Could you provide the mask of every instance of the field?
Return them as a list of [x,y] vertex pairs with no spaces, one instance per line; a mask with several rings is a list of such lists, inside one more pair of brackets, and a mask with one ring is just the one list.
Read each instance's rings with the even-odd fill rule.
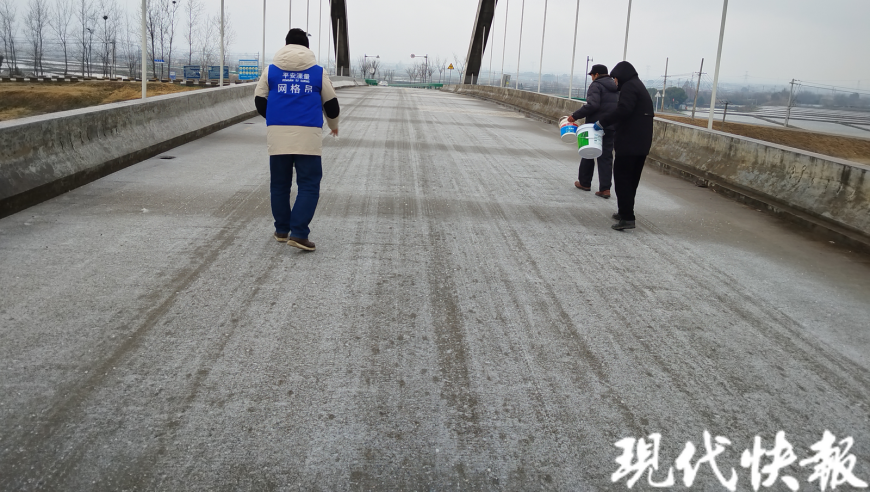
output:
[[[714,121],[714,129],[742,136],[840,158],[865,164],[870,164],[870,139],[809,132],[804,130],[790,129],[748,124]],[[707,119],[696,119],[657,112],[656,116],[662,118],[703,127],[707,127]]]
[[[141,83],[91,81],[89,82],[44,82],[24,83],[8,82],[0,83],[0,121],[94,106],[116,102],[141,98]],[[194,90],[198,88],[166,83],[149,83],[148,88],[148,96],[154,96]]]

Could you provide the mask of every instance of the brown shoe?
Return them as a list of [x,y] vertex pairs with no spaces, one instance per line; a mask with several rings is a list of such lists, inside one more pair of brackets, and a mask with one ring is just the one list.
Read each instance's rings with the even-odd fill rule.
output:
[[611,197],[610,191],[608,190],[604,190],[602,191],[596,192],[595,195],[603,198],[608,199]]
[[307,251],[315,251],[315,244],[307,239],[292,237],[288,237],[287,242],[288,245]]
[[288,234],[286,233],[279,233],[275,232],[274,234],[274,238],[279,242],[286,243],[288,239]]
[[584,191],[591,191],[591,186],[583,186],[579,181],[575,181],[574,186],[575,184],[575,187]]

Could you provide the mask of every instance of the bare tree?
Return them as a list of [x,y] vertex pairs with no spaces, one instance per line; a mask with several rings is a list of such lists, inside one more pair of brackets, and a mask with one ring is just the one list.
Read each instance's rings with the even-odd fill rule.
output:
[[146,48],[149,52],[147,58],[151,60],[152,70],[152,78],[157,78],[155,57],[157,57],[156,47],[157,45],[157,39],[161,30],[160,25],[161,20],[159,10],[155,8],[154,0],[147,0],[145,11],[145,21],[148,44]]
[[440,56],[436,56],[435,60],[434,65],[439,74],[439,83],[444,82],[442,77],[443,73],[446,68],[446,60],[442,59]]
[[373,76],[379,71],[380,67],[380,58],[368,57],[363,56],[358,58],[357,66],[363,78],[368,78],[369,76]]
[[193,60],[194,44],[197,37],[197,32],[199,28],[199,20],[203,12],[204,8],[201,2],[203,0],[188,0],[185,4],[185,16],[184,21],[186,29],[185,39],[188,45],[188,65],[193,65]]
[[172,70],[172,56],[176,30],[177,20],[178,3],[175,1],[164,0],[164,5],[166,9],[165,16],[166,21],[165,24],[166,36],[168,39],[168,53],[167,64],[168,70]]
[[425,65],[424,66],[424,71],[427,76],[428,76],[429,82],[431,82],[433,73],[437,70],[436,66],[431,64],[427,64]]
[[75,16],[80,24],[81,30],[77,33],[78,37],[77,41],[82,77],[90,73],[90,59],[91,47],[93,36],[94,21],[93,4],[91,0],[77,0],[75,6]]
[[37,76],[44,74],[43,60],[44,52],[44,43],[46,32],[48,29],[49,10],[47,0],[30,0],[28,4],[28,10],[25,17],[26,35],[32,57],[33,69],[33,74]]
[[[159,79],[163,80],[166,71],[171,68],[171,60],[176,28],[178,6],[177,1],[165,0],[149,0],[150,4],[147,9],[149,19],[146,24],[151,36],[152,51],[157,59],[164,60],[160,64],[160,72]],[[153,69],[156,77],[156,65]]]
[[219,39],[220,31],[219,18],[209,17],[204,24],[203,28],[198,30],[197,49],[200,64],[203,68],[201,75],[204,79],[207,79],[207,74],[208,66],[212,64],[216,56],[214,49],[216,45],[215,40]]
[[116,44],[121,15],[115,0],[98,0],[98,4],[95,8],[95,20],[100,32],[99,36],[102,40],[102,45],[100,53],[100,57],[103,67],[103,76],[111,76],[113,72],[114,62],[114,50],[113,46]]
[[16,17],[17,12],[10,0],[0,0],[0,36],[1,34],[4,47],[4,56],[9,69],[9,76],[20,74],[17,63],[17,53],[15,43],[15,36],[17,28]]
[[130,78],[134,79],[140,76],[139,72],[141,69],[141,49],[140,45],[137,41],[141,33],[139,26],[141,22],[141,12],[136,18],[137,23],[133,25],[130,24],[130,19],[129,15],[125,15],[123,29],[123,39],[121,43],[121,55]]
[[374,58],[369,61],[368,70],[369,68],[369,73],[373,78],[377,78],[377,76],[380,72],[381,62],[379,58]]
[[415,63],[405,68],[405,72],[408,76],[411,83],[412,82],[413,83],[416,79],[419,72],[419,68],[418,64]]
[[[236,32],[233,25],[231,16],[229,12],[225,12],[224,25],[224,65],[229,65],[227,58],[229,55],[231,45],[235,42],[236,36]],[[218,24],[219,25],[220,16],[217,14]]]
[[361,76],[365,77],[368,70],[368,65],[366,56],[362,56],[358,58],[357,63],[357,67],[359,71],[364,75]]
[[[224,66],[229,67],[231,71],[236,67],[237,63],[230,63],[228,59],[230,55],[230,47],[236,40],[236,31],[233,25],[232,19],[233,19],[229,12],[224,13]],[[221,18],[220,13],[214,16],[215,31],[218,33],[214,40],[217,47],[215,55],[220,60],[220,34]]]
[[461,57],[454,52],[453,57],[454,61],[453,62],[455,68],[458,72],[460,77],[459,84],[464,83],[466,65],[467,61],[467,57]]
[[69,28],[73,17],[73,5],[72,0],[55,0],[54,8],[51,10],[49,23],[63,52],[64,58],[64,76],[68,75],[69,56],[68,58],[69,45],[71,33]]
[[[203,77],[207,78],[207,74],[208,66],[217,66],[220,62],[220,15],[218,14],[209,17],[205,25],[205,29],[201,30],[199,38],[200,42],[201,64],[204,66]],[[224,25],[224,48],[225,58],[228,54],[230,45],[235,41],[235,31],[232,24],[230,16],[225,14]],[[224,63],[226,66],[226,57]]]

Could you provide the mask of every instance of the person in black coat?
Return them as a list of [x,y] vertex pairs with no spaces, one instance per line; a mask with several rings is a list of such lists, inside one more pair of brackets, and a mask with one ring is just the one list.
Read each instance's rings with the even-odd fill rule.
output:
[[652,100],[645,86],[640,80],[636,71],[630,63],[624,61],[617,64],[610,73],[617,84],[620,95],[616,109],[600,118],[598,125],[605,129],[618,124],[615,141],[614,185],[618,203],[618,213],[612,217],[619,222],[611,227],[616,230],[635,229],[634,203],[637,189],[645,161],[652,145],[654,111]]
[[[585,118],[587,123],[593,123],[599,120],[600,116],[616,109],[619,97],[616,84],[608,74],[608,70],[605,65],[595,64],[589,73],[593,81],[588,88],[587,93],[586,103],[568,118],[569,123]],[[594,194],[603,198],[610,198],[610,192],[612,177],[612,171],[614,140],[616,133],[616,124],[605,129],[602,148],[602,154],[597,160],[599,179],[599,191]],[[574,186],[585,191],[590,191],[596,161],[592,159],[581,159],[577,180]]]

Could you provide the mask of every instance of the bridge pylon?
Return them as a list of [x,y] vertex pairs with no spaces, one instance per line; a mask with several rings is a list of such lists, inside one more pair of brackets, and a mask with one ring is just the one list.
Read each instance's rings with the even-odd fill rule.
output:
[[330,0],[330,15],[332,38],[336,63],[336,75],[351,76],[351,69],[349,49],[347,13],[346,0]]
[[469,84],[478,80],[481,68],[483,55],[487,41],[490,36],[496,5],[498,0],[479,0],[479,4],[466,59],[466,70],[463,79],[463,83]]

